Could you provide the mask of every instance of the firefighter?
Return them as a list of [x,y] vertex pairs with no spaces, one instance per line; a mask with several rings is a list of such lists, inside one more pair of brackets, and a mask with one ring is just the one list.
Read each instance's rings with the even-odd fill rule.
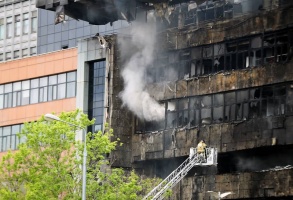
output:
[[202,140],[198,143],[197,147],[197,151],[198,155],[204,157],[202,158],[206,159],[206,149],[207,145],[205,144],[204,140]]

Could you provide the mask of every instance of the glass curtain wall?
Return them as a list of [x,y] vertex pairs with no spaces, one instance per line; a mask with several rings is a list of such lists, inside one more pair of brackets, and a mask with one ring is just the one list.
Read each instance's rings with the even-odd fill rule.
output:
[[89,109],[89,118],[91,119],[95,118],[95,124],[91,127],[89,127],[89,131],[94,132],[96,132],[103,129],[103,125],[104,105],[105,75],[105,71],[106,61],[104,60],[98,60],[100,61],[95,61],[90,63],[89,74],[89,105],[88,103]]

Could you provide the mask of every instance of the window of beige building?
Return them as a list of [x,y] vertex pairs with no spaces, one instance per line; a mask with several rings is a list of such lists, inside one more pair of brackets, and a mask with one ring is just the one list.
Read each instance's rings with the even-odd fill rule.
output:
[[11,38],[13,35],[13,28],[12,21],[12,17],[7,17],[6,20],[6,36],[7,38]]
[[15,36],[20,36],[21,32],[21,20],[20,15],[16,15],[15,18],[14,28],[15,32],[14,30],[15,33]]
[[37,11],[33,11],[32,13],[31,20],[31,32],[33,33],[37,32]]
[[17,50],[15,51],[14,52],[13,58],[14,57],[15,58],[19,58],[20,56],[20,52],[21,51]]
[[24,13],[23,16],[23,34],[28,34],[29,32],[29,13]]
[[0,40],[3,40],[5,37],[5,31],[4,18],[3,18],[1,19],[0,20]]

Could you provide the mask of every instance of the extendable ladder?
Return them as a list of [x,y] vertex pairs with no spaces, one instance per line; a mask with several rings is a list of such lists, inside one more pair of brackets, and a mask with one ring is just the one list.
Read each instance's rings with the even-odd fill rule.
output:
[[217,150],[214,148],[208,148],[206,149],[207,159],[205,159],[202,155],[198,155],[195,148],[191,148],[191,153],[189,157],[176,169],[166,178],[158,185],[143,198],[143,200],[162,200],[166,195],[167,190],[173,188],[179,181],[183,179],[186,175],[194,166],[199,165],[215,165],[217,161],[216,162],[217,156]]

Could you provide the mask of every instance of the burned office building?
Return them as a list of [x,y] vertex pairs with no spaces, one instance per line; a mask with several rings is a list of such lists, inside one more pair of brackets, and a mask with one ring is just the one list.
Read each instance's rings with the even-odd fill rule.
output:
[[[113,167],[133,168],[144,176],[154,176],[165,178],[189,156],[190,148],[196,146],[201,139],[210,147],[217,148],[218,152],[217,166],[194,166],[173,189],[171,199],[177,200],[190,199],[211,199],[212,191],[219,193],[231,192],[225,199],[293,199],[293,71],[293,5],[291,1],[277,0],[215,0],[213,1],[185,1],[180,4],[167,5],[168,12],[158,16],[155,25],[150,21],[130,25],[131,32],[119,33],[115,36],[96,37],[82,41],[79,45],[79,70],[87,71],[92,62],[103,61],[106,67],[104,117],[114,130],[114,138],[119,138],[123,144],[111,153]],[[95,77],[91,77],[92,81],[84,82],[89,85],[95,82]],[[101,37],[105,42],[99,44]],[[157,1],[153,1],[155,8]]]
[[[111,72],[109,120],[116,136],[125,144],[113,153],[116,160],[112,166],[133,167],[143,175],[166,177],[188,157],[190,148],[195,147],[200,140],[204,139],[207,145],[218,149],[218,165],[210,167],[193,167],[182,181],[174,187],[171,199],[212,199],[210,191],[221,192],[233,192],[226,199],[293,199],[293,160],[292,156],[293,150],[293,70],[292,66],[293,24],[293,7],[290,1],[249,1],[222,1],[207,1],[201,4],[186,3],[175,6],[168,23],[157,20],[156,42],[148,40],[155,36],[145,33],[147,44],[153,43],[154,47],[148,47],[152,54],[147,54],[141,46],[135,46],[135,41],[141,43],[142,38],[135,40],[133,36],[117,36],[128,42],[128,51],[118,44],[112,45]],[[156,103],[156,110],[151,110],[153,104],[147,106],[137,93],[142,93]],[[131,84],[135,93],[127,92],[125,98],[129,98],[129,104],[123,97],[127,84]],[[125,69],[130,62],[132,73],[125,78]],[[145,117],[144,114],[151,111],[154,116]],[[155,112],[164,113],[159,118]],[[133,56],[138,60],[131,64]],[[141,80],[135,85],[135,79]],[[136,54],[141,50],[142,54]],[[144,73],[140,74],[141,69]]]

